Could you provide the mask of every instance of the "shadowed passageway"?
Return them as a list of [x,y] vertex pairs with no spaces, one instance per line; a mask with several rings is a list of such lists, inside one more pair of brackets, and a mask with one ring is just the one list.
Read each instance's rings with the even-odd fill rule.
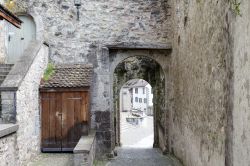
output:
[[157,149],[143,149],[123,148],[119,148],[117,149],[118,153],[118,157],[108,163],[107,166],[181,166],[181,164],[175,159],[171,156],[167,155],[167,156],[161,154],[161,152]]

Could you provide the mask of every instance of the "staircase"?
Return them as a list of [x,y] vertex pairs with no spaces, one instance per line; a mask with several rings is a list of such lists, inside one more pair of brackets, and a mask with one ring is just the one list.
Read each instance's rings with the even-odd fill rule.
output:
[[13,64],[0,64],[0,86],[2,84],[6,77],[9,73],[13,66]]
[[[13,64],[0,64],[0,85],[1,85],[9,73],[13,66]],[[1,93],[0,94],[0,124],[4,122],[3,121],[1,117],[2,113],[2,102],[3,104]]]

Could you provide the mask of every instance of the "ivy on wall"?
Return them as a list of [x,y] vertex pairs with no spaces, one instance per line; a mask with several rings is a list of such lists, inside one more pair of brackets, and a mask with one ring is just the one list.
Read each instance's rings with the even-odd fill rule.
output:
[[230,0],[230,5],[232,10],[236,15],[241,16],[242,16],[240,8],[241,4],[242,3],[237,1],[239,0]]

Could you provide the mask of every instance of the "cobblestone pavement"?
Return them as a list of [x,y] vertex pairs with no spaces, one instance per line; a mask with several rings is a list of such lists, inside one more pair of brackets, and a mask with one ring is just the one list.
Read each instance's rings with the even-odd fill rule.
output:
[[149,148],[151,149],[135,148],[117,148],[118,156],[114,159],[109,162],[106,166],[181,166],[181,164],[175,159],[172,156],[168,155],[162,155],[160,151],[157,149]]

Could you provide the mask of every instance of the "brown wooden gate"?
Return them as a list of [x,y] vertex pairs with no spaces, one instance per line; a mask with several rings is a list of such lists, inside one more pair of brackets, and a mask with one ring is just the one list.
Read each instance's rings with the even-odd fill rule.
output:
[[88,91],[83,91],[75,92],[67,91],[69,92],[63,91],[65,92],[41,92],[41,125],[42,125],[41,148],[43,152],[62,151],[66,152],[68,151],[72,151],[78,142],[81,136],[82,132],[82,127],[83,123],[85,124],[89,122],[89,95]]

